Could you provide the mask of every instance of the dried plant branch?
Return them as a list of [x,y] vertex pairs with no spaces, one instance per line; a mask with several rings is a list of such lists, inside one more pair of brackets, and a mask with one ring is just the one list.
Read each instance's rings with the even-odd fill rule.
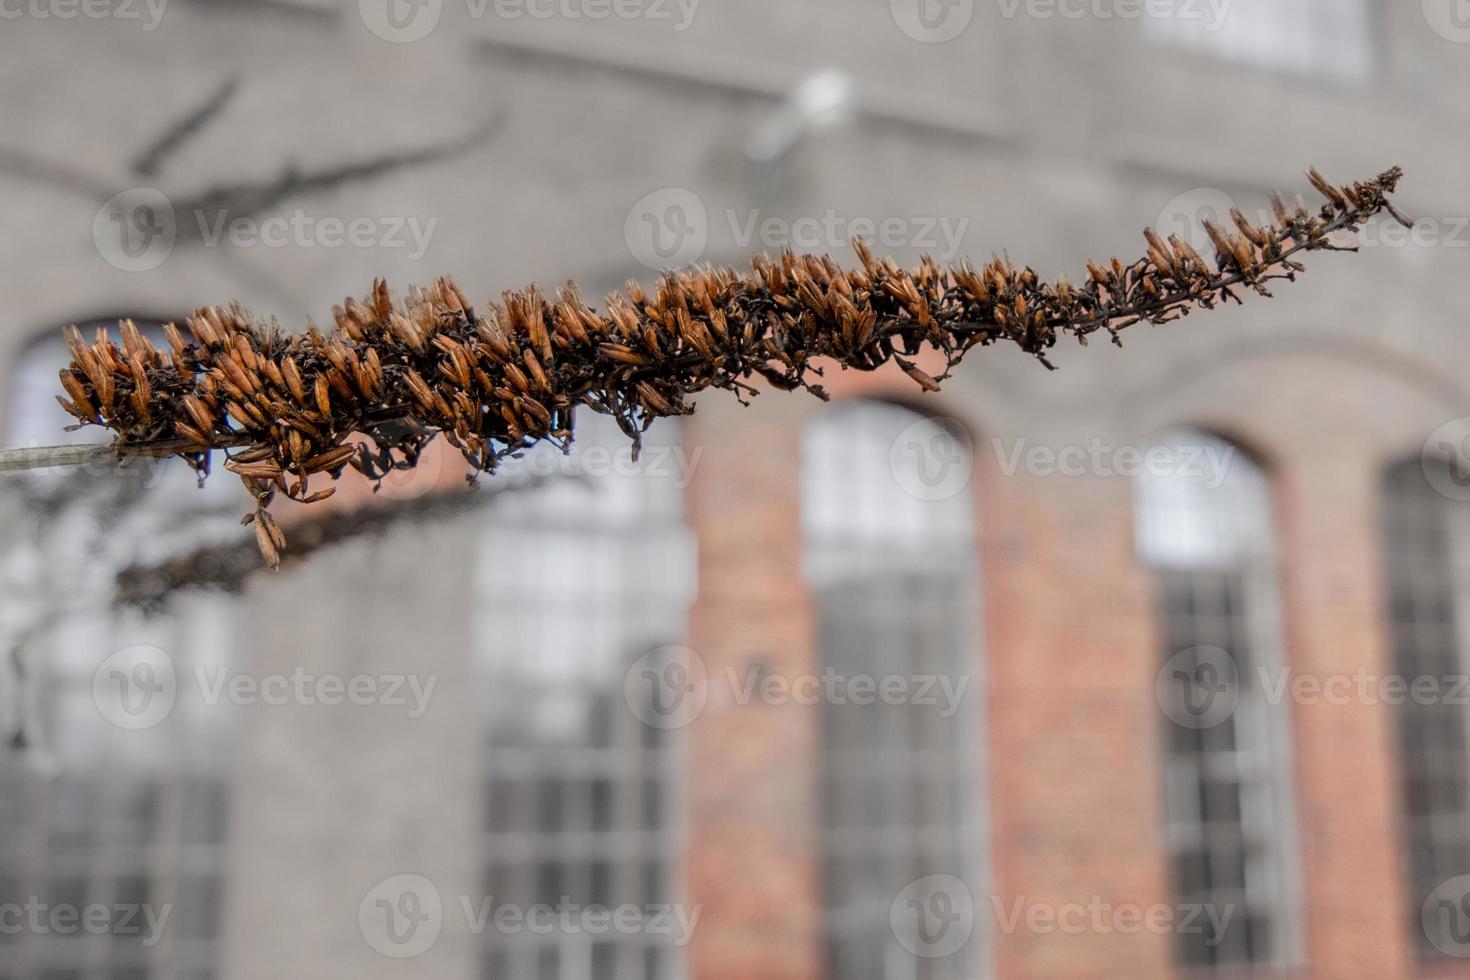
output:
[[174,121],[143,150],[135,158],[131,168],[134,173],[142,177],[154,177],[162,168],[164,163],[226,109],[239,90],[240,78],[233,75],[225,78],[205,100]]
[[[372,479],[415,465],[426,444],[440,434],[462,452],[474,472],[492,472],[500,460],[545,439],[566,448],[578,405],[611,415],[634,443],[653,418],[689,414],[693,395],[711,387],[751,396],[756,375],[784,390],[804,389],[823,399],[821,358],[865,372],[893,362],[925,390],[935,390],[972,347],[1008,341],[1042,360],[1063,333],[1084,342],[1101,330],[1118,342],[1119,331],[1137,322],[1166,323],[1250,290],[1269,296],[1267,284],[1305,270],[1292,256],[1302,251],[1343,250],[1332,238],[1385,211],[1409,225],[1388,200],[1403,173],[1396,167],[1373,180],[1335,187],[1312,170],[1308,176],[1327,201],[1316,213],[1273,197],[1274,223],[1257,228],[1236,211],[1233,231],[1205,224],[1217,252],[1209,262],[1183,240],[1146,231],[1147,255],[1132,263],[1090,264],[1086,283],[1048,282],[1000,257],[978,270],[964,263],[945,270],[926,257],[910,272],[854,243],[861,265],[844,271],[829,256],[758,257],[748,273],[712,268],[666,273],[651,294],[632,282],[599,313],[585,305],[573,283],[549,301],[535,287],[511,293],[479,315],[447,278],[398,302],[379,280],[368,298],[333,308],[336,330],[288,336],[236,306],[201,308],[180,328],[166,327],[172,352],[157,351],[130,321],[121,324],[121,348],[102,330],[90,345],[73,329],[68,338],[74,360],[61,374],[64,408],[84,423],[113,429],[121,453],[144,451],[161,440],[184,439],[187,448],[171,450],[205,473],[211,450],[245,445],[224,464],[242,478],[257,502],[253,520],[260,549],[274,566],[286,539],[266,509],[277,492],[308,503],[334,491],[308,487],[314,473],[334,478],[349,464]],[[911,359],[928,346],[945,359],[944,372],[932,378]]]
[[[0,473],[19,472],[50,467],[84,465],[118,459],[120,447],[112,444],[80,444],[16,448],[0,450]],[[194,443],[181,439],[129,444],[123,452],[124,456],[141,456],[164,457],[177,455],[195,448]]]

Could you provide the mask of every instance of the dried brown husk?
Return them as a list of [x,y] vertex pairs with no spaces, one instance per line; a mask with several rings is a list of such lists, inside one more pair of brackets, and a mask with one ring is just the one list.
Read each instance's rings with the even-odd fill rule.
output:
[[[567,447],[578,406],[611,415],[634,443],[655,418],[692,413],[694,396],[710,387],[752,396],[754,379],[827,398],[819,382],[823,361],[868,372],[893,362],[925,390],[936,390],[972,347],[1011,342],[1042,360],[1064,333],[1085,340],[1100,329],[1112,335],[1137,322],[1165,323],[1236,296],[1237,285],[1268,295],[1266,283],[1303,271],[1291,257],[1301,251],[1344,250],[1331,239],[1384,211],[1408,225],[1388,200],[1402,175],[1397,167],[1370,181],[1335,187],[1313,170],[1308,176],[1327,201],[1316,213],[1273,199],[1275,222],[1259,228],[1234,212],[1235,231],[1206,227],[1216,249],[1212,264],[1179,238],[1146,231],[1147,255],[1134,262],[1089,263],[1086,283],[1050,282],[1002,257],[977,269],[964,262],[945,270],[927,258],[909,271],[853,242],[860,264],[845,270],[828,256],[758,256],[746,272],[709,267],[666,273],[650,293],[635,283],[608,298],[602,314],[587,306],[570,282],[553,300],[531,286],[477,312],[448,278],[398,300],[379,279],[367,297],[334,307],[335,329],[286,335],[236,305],[201,308],[179,326],[165,327],[170,349],[159,350],[129,321],[121,325],[121,348],[102,330],[90,345],[73,329],[67,338],[74,359],[61,373],[63,407],[81,422],[114,430],[122,452],[170,439],[187,440],[177,452],[204,475],[213,449],[242,450],[228,462],[256,499],[255,528],[262,552],[275,565],[286,540],[266,510],[277,492],[308,503],[326,495],[308,489],[309,477],[322,472],[335,479],[347,465],[380,482],[391,470],[413,468],[430,441],[441,436],[462,453],[472,473],[489,472],[503,459],[544,440]],[[937,377],[919,368],[911,359],[927,347],[945,363]]]

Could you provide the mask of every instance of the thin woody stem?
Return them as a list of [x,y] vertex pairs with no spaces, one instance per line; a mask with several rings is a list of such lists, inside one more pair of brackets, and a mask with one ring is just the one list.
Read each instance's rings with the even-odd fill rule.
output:
[[[1089,263],[1085,282],[1048,281],[1000,257],[977,269],[966,262],[944,269],[926,258],[912,271],[872,255],[860,240],[853,243],[860,263],[846,269],[827,256],[757,257],[748,272],[713,267],[666,273],[652,292],[632,282],[599,312],[585,304],[572,283],[550,300],[534,287],[504,295],[481,316],[447,278],[400,301],[378,280],[367,297],[333,308],[334,329],[286,335],[237,306],[201,308],[183,324],[164,327],[170,350],[159,350],[127,320],[118,345],[102,330],[92,343],[70,331],[71,364],[60,372],[64,408],[84,424],[103,425],[119,435],[116,444],[0,453],[0,471],[144,455],[179,455],[203,473],[212,449],[234,449],[224,467],[240,477],[256,500],[255,529],[266,559],[274,564],[285,537],[266,511],[276,493],[309,503],[332,494],[314,474],[335,480],[349,464],[372,480],[415,465],[431,441],[442,436],[479,474],[543,441],[567,448],[581,408],[610,415],[634,444],[656,418],[689,414],[702,391],[722,388],[744,401],[759,381],[828,398],[819,380],[828,365],[865,372],[893,364],[925,390],[934,391],[971,349],[998,343],[1012,343],[1050,367],[1046,354],[1063,337],[1118,332],[1137,322],[1162,324],[1239,297],[1238,288],[1269,296],[1268,282],[1293,279],[1305,268],[1291,258],[1299,252],[1344,250],[1330,236],[1357,228],[1382,211],[1404,221],[1389,201],[1403,173],[1395,167],[1371,180],[1336,187],[1311,170],[1308,177],[1327,202],[1316,212],[1272,198],[1275,220],[1259,227],[1232,210],[1233,231],[1203,222],[1215,250],[1210,261],[1177,236],[1145,231],[1147,255],[1134,262]],[[913,360],[926,349],[943,360],[943,372],[932,377]]]
[[113,443],[0,449],[0,473],[25,471],[51,467],[76,466],[108,462],[121,464],[129,457],[143,456],[164,457],[190,451],[193,447],[187,440],[175,439],[123,445]]
[[[201,446],[184,439],[165,439],[121,443],[116,441],[107,443],[0,449],[0,473],[19,472],[45,468],[110,463],[122,465],[131,457],[165,457],[200,452]],[[372,414],[377,422],[391,422],[406,418],[409,409],[405,406],[389,408]],[[219,441],[214,448],[225,449],[249,445],[254,440],[243,432],[237,439]]]
[[[121,444],[115,443],[9,449],[0,449],[0,473],[23,471],[49,467],[84,465],[109,461],[120,463],[133,456],[169,456],[198,450],[198,446],[182,438]],[[1095,331],[1118,319],[1130,320],[1114,329],[1119,330],[1175,307],[1196,302],[1198,298],[1181,291],[1162,297],[1155,302],[1120,311],[1083,329]],[[987,336],[1001,333],[1001,328],[996,323],[956,322],[948,325],[954,332]],[[1246,283],[1244,274],[1236,273],[1219,281],[1215,289],[1227,289]],[[1341,215],[1327,226],[1328,234],[1343,230],[1353,224],[1349,215]],[[1282,251],[1282,260],[1287,259],[1311,247],[1306,243],[1300,242]],[[404,417],[409,413],[406,407],[400,415],[382,414],[382,421],[389,421]],[[1140,261],[1130,266],[1128,271],[1136,275],[1146,263]],[[247,445],[251,439],[243,436],[236,445]],[[895,326],[889,332],[897,334],[901,328]]]

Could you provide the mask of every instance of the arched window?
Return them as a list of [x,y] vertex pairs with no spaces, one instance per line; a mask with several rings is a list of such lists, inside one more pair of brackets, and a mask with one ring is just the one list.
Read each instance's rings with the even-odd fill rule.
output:
[[682,520],[682,497],[689,469],[673,423],[659,423],[644,435],[642,457],[632,462],[629,441],[606,416],[580,411],[571,456],[542,445],[495,476],[505,485],[526,477],[548,481],[539,487],[507,493],[490,507],[480,551],[476,635],[482,670],[485,733],[484,892],[498,906],[579,910],[661,907],[675,913],[664,921],[645,928],[545,932],[485,929],[482,976],[489,980],[525,976],[562,980],[671,980],[684,975],[679,889],[685,838],[680,805],[683,770],[682,727],[661,724],[640,702],[639,666],[682,640],[696,583],[693,540]]
[[[218,597],[190,598],[152,619],[111,609],[111,580],[120,567],[235,524],[242,505],[235,481],[216,479],[202,492],[186,466],[178,461],[34,471],[0,480],[0,701],[9,745],[0,753],[0,902],[38,908],[44,922],[52,914],[101,917],[74,929],[27,929],[0,938],[0,974],[9,977],[212,977],[217,975],[234,738],[230,710],[200,698],[193,671],[224,669],[232,659],[233,605]],[[68,434],[63,428],[74,421],[55,402],[57,370],[71,359],[59,336],[51,335],[28,348],[17,361],[0,429],[6,445],[45,445],[71,441],[105,442],[101,429]]]
[[[940,422],[883,402],[853,401],[824,412],[808,429],[803,445],[802,500],[807,576],[815,601],[822,682],[820,811],[828,975],[845,980],[912,978],[967,980],[983,972],[983,937],[971,934],[982,921],[980,863],[986,847],[974,791],[984,749],[977,741],[984,696],[977,657],[977,569],[967,441]],[[930,913],[951,921],[925,921]]]
[[1168,434],[1145,454],[1147,464],[1135,485],[1137,554],[1154,576],[1161,642],[1155,690],[1162,712],[1166,833],[1176,907],[1202,927],[1176,930],[1176,954],[1182,969],[1205,969],[1290,964],[1300,959],[1299,874],[1292,802],[1287,708],[1282,698],[1269,696],[1284,679],[1283,638],[1269,485],[1263,472],[1232,444],[1207,433],[1185,430]]
[[1396,706],[1401,804],[1409,907],[1404,911],[1421,956],[1432,957],[1439,951],[1463,955],[1470,947],[1456,925],[1461,921],[1458,909],[1446,917],[1424,907],[1441,883],[1470,872],[1470,795],[1464,686],[1467,669],[1465,651],[1470,649],[1470,513],[1462,477],[1447,460],[1417,457],[1386,469],[1382,479],[1382,523],[1393,676],[1402,680],[1408,694]]

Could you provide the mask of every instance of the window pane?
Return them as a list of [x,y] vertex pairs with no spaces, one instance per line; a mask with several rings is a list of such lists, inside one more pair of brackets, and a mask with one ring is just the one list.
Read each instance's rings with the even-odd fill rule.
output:
[[[976,582],[971,497],[962,484],[937,493],[942,467],[970,465],[964,439],[944,425],[894,405],[853,401],[824,413],[809,429],[803,445],[803,513],[807,575],[815,596],[822,677],[838,679],[821,702],[821,821],[828,976],[844,978],[920,976],[957,980],[976,975],[982,939],[966,934],[956,948],[925,947],[917,933],[899,938],[893,931],[894,905],[933,874],[953,883],[946,898],[973,905],[984,842],[972,809],[977,699],[965,700],[949,711],[916,692],[931,677],[955,691],[970,678],[974,651]],[[912,696],[864,697],[831,694],[858,690],[852,683],[899,684]]]
[[[227,809],[233,740],[216,723],[220,712],[187,697],[181,683],[173,709],[158,717],[145,715],[149,690],[159,690],[157,674],[135,671],[141,662],[108,660],[129,648],[151,648],[182,678],[198,663],[232,662],[235,608],[221,597],[181,600],[175,609],[151,619],[111,609],[112,577],[124,564],[159,557],[161,549],[200,542],[220,529],[235,535],[242,491],[237,482],[217,475],[202,493],[188,469],[175,460],[161,471],[146,468],[75,479],[76,470],[35,471],[0,486],[0,551],[26,574],[4,581],[7,625],[29,635],[15,669],[0,670],[0,682],[32,684],[35,710],[22,720],[25,762],[54,777],[29,779],[0,767],[0,830],[24,843],[27,894],[41,892],[64,904],[104,903],[112,908],[111,936],[18,934],[4,958],[27,964],[25,976],[186,976],[181,967],[207,965],[217,956],[214,902],[179,881],[181,867],[219,869],[224,861],[224,833],[217,815]],[[102,440],[100,431],[63,432],[72,421],[55,404],[56,370],[70,358],[57,331],[20,356],[3,425],[6,445]],[[204,917],[185,961],[176,950],[174,922]],[[181,913],[159,937],[146,936],[148,917],[161,918],[165,902]],[[190,773],[201,774],[210,798],[202,807]],[[92,679],[105,664],[116,665],[97,694]],[[143,325],[144,333],[163,344],[159,324]],[[122,713],[108,713],[105,702],[116,696]],[[10,849],[0,842],[0,869]]]
[[1220,936],[1210,929],[1176,931],[1176,954],[1181,968],[1210,969],[1286,963],[1296,958],[1300,940],[1285,704],[1268,702],[1263,684],[1283,663],[1269,489],[1265,475],[1243,454],[1219,437],[1188,430],[1167,434],[1145,456],[1151,463],[1135,482],[1135,535],[1139,560],[1153,572],[1162,646],[1155,684],[1163,721],[1165,819],[1175,903],[1203,922],[1229,922]]
[[[644,908],[678,900],[659,875],[645,872],[646,856],[682,853],[683,838],[674,801],[682,786],[678,731],[661,731],[639,719],[649,715],[630,707],[624,676],[646,653],[681,641],[693,588],[692,542],[683,524],[674,426],[657,425],[646,434],[643,462],[631,464],[626,437],[605,416],[581,413],[569,464],[543,446],[501,478],[514,481],[517,469],[538,472],[581,471],[587,478],[559,481],[497,500],[482,530],[477,637],[483,683],[485,746],[485,848],[487,896],[525,911],[533,902],[571,911],[628,903]],[[481,977],[652,977],[645,950],[660,949],[681,964],[671,936],[613,930],[592,940],[585,934],[498,932],[492,921],[485,933]]]
[[[1414,458],[1385,472],[1383,484],[1383,529],[1393,674],[1410,686],[1423,677],[1451,695],[1466,673],[1461,654],[1468,624],[1461,611],[1466,585],[1465,564],[1470,555],[1463,530],[1470,510],[1436,491],[1425,469],[1448,469],[1447,462]],[[1405,917],[1421,958],[1438,958],[1443,950],[1465,949],[1464,937],[1448,932],[1457,920],[1442,916],[1421,920],[1421,909],[1441,882],[1470,872],[1470,802],[1468,798],[1465,706],[1461,697],[1404,697],[1395,710],[1398,739],[1400,788],[1408,891]]]

